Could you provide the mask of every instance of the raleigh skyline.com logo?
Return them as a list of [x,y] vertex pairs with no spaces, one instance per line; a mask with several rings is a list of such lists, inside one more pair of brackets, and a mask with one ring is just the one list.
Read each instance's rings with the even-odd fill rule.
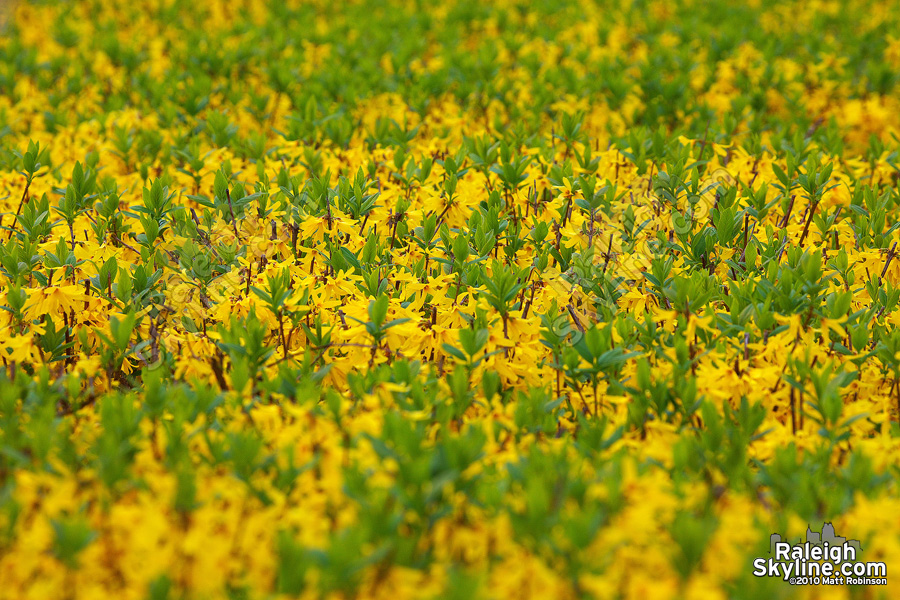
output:
[[770,557],[756,558],[753,562],[753,575],[759,577],[779,577],[792,585],[886,585],[886,566],[884,562],[861,562],[861,542],[837,536],[832,523],[824,523],[821,534],[807,528],[806,541],[793,544],[782,540],[780,534],[772,533],[770,540]]

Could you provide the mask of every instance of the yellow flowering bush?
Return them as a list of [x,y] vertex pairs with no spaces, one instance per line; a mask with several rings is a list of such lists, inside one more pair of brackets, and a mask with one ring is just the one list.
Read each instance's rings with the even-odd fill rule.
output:
[[[427,598],[891,598],[900,561],[900,231],[900,41],[895,3],[655,0],[618,3],[449,0],[444,3],[223,0],[29,0],[4,8],[0,56],[0,599]],[[793,540],[826,524],[861,543],[865,560],[887,564],[887,585],[795,586],[753,573],[753,560],[768,554],[773,531]]]

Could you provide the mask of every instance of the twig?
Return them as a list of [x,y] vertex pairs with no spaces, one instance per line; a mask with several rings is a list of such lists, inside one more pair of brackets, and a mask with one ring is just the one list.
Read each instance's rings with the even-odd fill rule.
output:
[[806,221],[801,237],[800,242],[800,246],[802,247],[809,230],[809,227],[812,221],[819,202],[818,199],[811,204],[809,211],[809,215]]
[[23,205],[26,201],[28,194],[31,181],[26,179],[26,185],[23,192],[22,198],[21,198],[15,214],[14,219],[10,227],[9,235],[7,239],[10,240],[14,232],[15,226],[19,215]]
[[229,208],[230,215],[232,220],[233,231],[236,239],[239,243],[243,243],[238,233],[236,224],[236,220],[230,195],[230,191],[226,188],[226,196]]
[[584,326],[582,325],[580,321],[577,317],[571,304],[567,304],[567,309],[574,323],[582,334],[585,332]]
[[885,277],[887,271],[891,262],[895,255],[895,249],[897,245],[896,240],[890,249],[889,249],[886,262],[880,276],[880,279]]

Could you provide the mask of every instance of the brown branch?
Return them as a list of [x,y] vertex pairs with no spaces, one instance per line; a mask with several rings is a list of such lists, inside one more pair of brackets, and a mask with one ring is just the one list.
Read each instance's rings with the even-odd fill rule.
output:
[[18,206],[14,218],[13,222],[10,227],[9,235],[7,239],[11,239],[12,235],[13,235],[15,226],[17,222],[17,219],[20,214],[22,207],[27,201],[27,199],[31,181],[32,180],[28,179]]

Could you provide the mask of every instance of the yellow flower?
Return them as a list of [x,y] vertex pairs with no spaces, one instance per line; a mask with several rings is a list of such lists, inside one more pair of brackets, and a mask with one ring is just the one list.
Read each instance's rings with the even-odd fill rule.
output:
[[37,354],[37,350],[34,346],[31,335],[13,335],[9,337],[6,337],[2,343],[3,349],[3,357],[9,361],[22,362],[30,362]]
[[83,294],[83,289],[75,285],[67,285],[33,289],[29,294],[29,302],[24,309],[26,317],[30,319],[36,319],[44,315],[58,316],[62,313],[74,311],[80,312],[84,305],[83,303],[91,298]]

